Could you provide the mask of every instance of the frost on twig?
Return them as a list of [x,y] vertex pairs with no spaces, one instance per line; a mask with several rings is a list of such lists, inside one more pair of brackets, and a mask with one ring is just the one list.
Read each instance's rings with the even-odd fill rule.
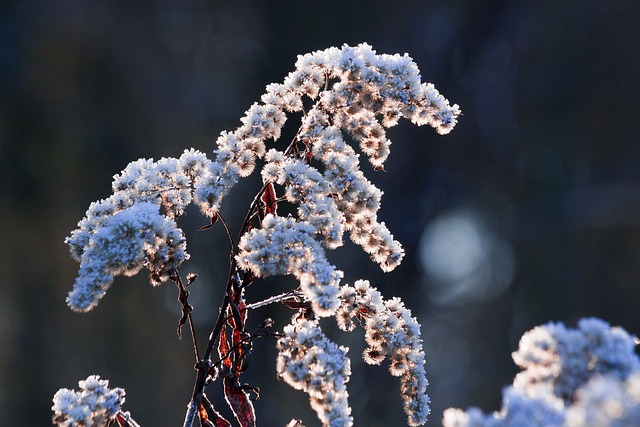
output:
[[444,427],[569,427],[636,426],[640,424],[640,360],[635,352],[636,339],[620,327],[612,327],[604,321],[593,318],[585,318],[580,321],[577,329],[569,329],[560,323],[548,323],[525,333],[521,339],[518,351],[513,354],[514,361],[524,370],[516,375],[513,385],[503,390],[503,405],[501,411],[486,416],[478,408],[471,408],[466,411],[451,408],[444,412]]

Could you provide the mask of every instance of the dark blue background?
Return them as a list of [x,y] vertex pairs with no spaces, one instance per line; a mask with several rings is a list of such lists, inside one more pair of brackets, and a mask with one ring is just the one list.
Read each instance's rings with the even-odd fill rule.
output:
[[[211,153],[219,131],[236,129],[243,112],[261,95],[266,83],[280,82],[293,67],[296,55],[345,43],[369,42],[380,53],[410,53],[427,80],[464,111],[457,128],[446,137],[403,121],[389,133],[394,145],[384,174],[364,166],[368,176],[385,191],[380,216],[408,251],[403,266],[385,276],[352,244],[331,255],[348,282],[367,277],[387,296],[401,296],[422,323],[433,407],[430,425],[439,425],[443,408],[477,405],[488,411],[499,408],[501,386],[510,383],[516,370],[510,356],[523,332],[550,319],[574,325],[579,317],[595,315],[638,334],[640,289],[640,10],[635,1],[336,1],[63,1],[5,1],[0,8],[0,202],[2,281],[0,288],[0,416],[4,425],[48,425],[53,393],[95,372],[128,391],[126,407],[145,426],[181,426],[193,379],[191,344],[174,336],[180,309],[172,285],[151,289],[144,277],[119,278],[96,310],[83,316],[69,311],[63,302],[78,269],[63,242],[92,201],[109,196],[111,177],[139,157],[177,156],[189,146]],[[335,340],[350,347],[354,373],[349,388],[356,425],[379,426],[404,424],[397,381],[380,368],[361,364],[362,333],[337,334],[331,321],[325,327]],[[221,229],[194,233],[203,222],[194,209],[183,222],[193,259],[184,269],[201,274],[194,302],[201,341],[205,339],[222,291],[228,250]],[[261,426],[282,426],[296,415],[308,426],[318,425],[304,395],[275,380],[273,341],[258,341],[247,380],[263,388],[262,398],[256,405]],[[240,185],[222,210],[236,228],[257,187],[254,180]],[[293,286],[288,279],[256,283],[248,298],[252,302]],[[280,306],[252,314],[252,323],[274,316],[282,327],[290,313]],[[210,395],[222,410],[227,410],[213,386]]]

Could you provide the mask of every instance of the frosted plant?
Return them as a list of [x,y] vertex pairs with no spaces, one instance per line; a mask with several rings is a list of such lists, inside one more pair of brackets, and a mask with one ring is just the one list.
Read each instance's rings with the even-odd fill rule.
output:
[[444,414],[443,427],[575,427],[636,426],[640,424],[640,360],[634,350],[638,340],[619,327],[612,327],[604,321],[592,317],[580,320],[577,329],[567,329],[562,323],[551,323],[537,327],[523,335],[518,351],[513,354],[514,361],[525,370],[517,375],[512,386],[505,388],[503,395],[503,405],[501,411],[485,416],[477,407],[468,410],[448,409]]
[[92,203],[78,226],[65,241],[70,247],[72,257],[80,263],[80,270],[72,291],[67,298],[68,305],[75,311],[87,311],[96,306],[117,275],[136,275],[143,267],[150,271],[151,282],[156,285],[167,280],[172,271],[178,269],[189,256],[186,251],[186,243],[183,232],[177,226],[174,219],[182,214],[186,206],[191,202],[195,182],[201,180],[207,173],[211,163],[205,155],[195,150],[186,150],[179,159],[162,159],[158,162],[142,159],[128,165],[126,169],[114,177],[112,197]]
[[53,421],[56,426],[66,427],[85,426],[102,427],[110,425],[115,421],[120,426],[135,427],[139,425],[133,420],[128,412],[122,412],[121,408],[125,400],[125,391],[121,388],[108,389],[109,380],[101,380],[99,376],[93,375],[79,382],[79,391],[60,389],[54,396],[52,409],[54,413]]
[[564,423],[564,408],[561,400],[552,395],[531,397],[526,395],[522,391],[512,387],[508,387],[503,390],[503,406],[500,411],[487,415],[483,414],[478,408],[472,408],[466,411],[455,409],[448,409],[444,412],[443,425],[445,427],[562,427]]
[[103,296],[113,280],[113,276],[123,274],[128,276],[136,274],[141,268],[146,267],[150,270],[152,281],[159,282],[171,269],[177,269],[184,260],[188,259],[184,235],[173,220],[160,214],[158,206],[150,202],[141,202],[119,211],[104,220],[98,229],[88,237],[80,259],[80,271],[73,290],[66,299],[71,308],[78,311],[87,311],[93,308]]
[[[400,377],[405,412],[411,426],[425,423],[430,409],[419,324],[398,298],[386,300],[364,280],[352,287],[340,284],[344,273],[327,261],[326,251],[342,246],[345,232],[386,272],[399,266],[405,251],[378,216],[383,192],[372,184],[361,169],[359,149],[374,170],[382,170],[391,148],[385,129],[396,125],[403,117],[418,125],[429,125],[442,135],[454,128],[461,110],[447,101],[431,84],[422,83],[417,66],[409,56],[377,54],[368,44],[331,48],[297,57],[296,68],[281,83],[269,84],[261,98],[246,111],[237,130],[221,132],[211,159],[194,149],[186,150],[180,158],[142,159],[132,163],[113,179],[113,195],[90,206],[84,218],[67,239],[73,258],[80,263],[79,275],[66,301],[74,311],[93,310],[118,275],[131,276],[146,268],[153,286],[169,280],[177,286],[182,312],[177,332],[188,323],[194,346],[197,376],[183,426],[191,427],[197,417],[201,425],[230,426],[213,407],[204,390],[219,379],[228,403],[241,426],[254,426],[256,417],[250,397],[258,388],[240,382],[255,338],[269,336],[279,338],[278,374],[291,385],[308,393],[313,407],[324,425],[338,427],[353,424],[346,386],[351,366],[345,349],[332,343],[320,329],[318,318],[335,316],[343,330],[352,330],[354,317],[364,326],[369,347],[364,356],[367,363],[378,364],[388,357],[391,374]],[[176,223],[188,205],[194,203],[209,220],[203,231],[221,222],[231,244],[231,265],[218,315],[203,353],[197,343],[187,289],[195,280],[195,274],[182,278],[181,269],[187,258],[185,235]],[[263,181],[240,227],[238,238],[233,240],[223,214],[223,199],[239,180],[250,175],[257,168]],[[249,312],[277,301],[298,312],[281,334],[271,330],[272,322],[266,320],[256,332],[250,333],[245,325]],[[245,303],[246,288],[258,278],[277,275],[293,275],[300,287],[252,304]],[[282,130],[291,116],[301,119],[292,141],[281,143]],[[278,214],[278,207],[283,205],[288,215]],[[293,420],[290,425],[302,425],[301,421]]]

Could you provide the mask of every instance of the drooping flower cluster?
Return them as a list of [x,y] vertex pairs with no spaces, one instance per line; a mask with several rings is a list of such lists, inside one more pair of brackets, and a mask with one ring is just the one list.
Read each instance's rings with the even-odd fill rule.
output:
[[525,370],[517,375],[512,386],[505,388],[503,395],[503,406],[500,412],[485,416],[477,407],[468,410],[448,409],[444,415],[443,427],[562,427],[629,426],[640,425],[640,360],[634,350],[637,343],[635,338],[619,327],[612,327],[602,320],[590,318],[580,320],[577,329],[567,329],[562,323],[551,323],[537,327],[523,335],[518,351],[513,354],[514,361]]
[[344,218],[343,222],[346,230],[350,232],[351,240],[362,247],[384,271],[391,271],[401,262],[404,252],[399,242],[395,241],[385,224],[377,222],[377,212],[380,206],[382,192],[367,179],[359,168],[359,161],[356,152],[343,140],[341,131],[336,127],[328,127],[320,132],[313,144],[313,152],[317,154],[324,166],[324,178],[329,184],[331,194]]
[[[382,168],[389,153],[389,142],[384,128],[394,126],[403,115],[418,125],[429,124],[442,134],[448,133],[455,125],[460,112],[457,105],[450,106],[447,100],[438,93],[432,85],[421,83],[417,65],[406,55],[378,55],[367,43],[355,47],[345,46],[312,53],[299,57],[294,71],[286,77],[284,83],[269,85],[261,101],[287,112],[304,111],[303,98],[314,100],[313,105],[305,113],[296,139],[305,145],[305,159],[316,157],[321,160],[324,170],[323,177],[327,184],[320,195],[317,191],[300,195],[304,198],[323,199],[333,198],[341,214],[340,219],[329,213],[327,217],[335,222],[328,243],[335,246],[341,241],[340,231],[342,227],[350,231],[352,240],[363,247],[386,272],[394,269],[403,257],[402,247],[393,237],[384,224],[376,221],[382,192],[367,180],[360,170],[358,157],[353,148],[344,141],[345,136],[352,137],[375,168]],[[271,161],[263,172],[263,181],[284,182],[277,162]],[[257,119],[247,121],[262,122]],[[272,160],[278,157],[271,154]]]
[[[350,366],[350,361],[346,355],[348,349],[331,342],[324,334],[315,321],[294,318],[292,322],[284,328],[282,337],[278,341],[279,354],[277,360],[277,375],[294,388],[305,392],[309,394],[311,405],[324,425],[334,427],[351,426],[353,422],[348,401],[348,393],[345,387],[351,373]],[[291,424],[296,425],[293,420]]]
[[114,176],[112,197],[92,203],[78,226],[65,241],[70,247],[72,257],[80,263],[80,270],[73,289],[67,299],[68,306],[77,311],[87,311],[93,308],[103,296],[116,275],[134,275],[144,268],[149,269],[152,284],[157,284],[167,279],[169,271],[178,268],[189,256],[186,251],[186,241],[182,230],[178,228],[174,219],[182,214],[186,206],[193,201],[193,189],[207,174],[211,163],[205,155],[195,150],[186,150],[179,159],[164,158],[156,162],[149,159],[142,159],[132,163],[118,175]]
[[420,332],[420,325],[410,312],[398,298],[384,300],[380,292],[365,280],[359,280],[352,286],[344,286],[341,290],[342,304],[336,314],[339,326],[342,330],[349,331],[355,328],[354,318],[360,321],[365,329],[365,339],[369,347],[364,352],[364,359],[368,364],[379,365],[387,357],[390,361],[389,370],[392,375],[401,378],[401,395],[410,426],[424,425],[430,412],[429,406],[430,400],[426,392],[428,384],[424,367],[425,359]]
[[53,421],[55,425],[63,427],[89,426],[98,427],[104,427],[118,415],[131,426],[137,426],[128,413],[120,412],[125,400],[125,391],[121,388],[109,389],[109,380],[101,380],[99,376],[93,375],[79,382],[79,391],[70,390],[65,388],[59,390],[54,396],[52,409],[54,413]]
[[151,202],[142,202],[120,211],[104,219],[102,223],[89,237],[81,255],[79,274],[67,299],[68,306],[77,311],[87,311],[93,308],[104,295],[113,281],[114,276],[119,275],[131,276],[137,273],[143,266],[149,268],[153,282],[158,282],[163,279],[169,270],[178,268],[183,261],[188,258],[184,235],[172,219],[159,213],[159,207]]
[[[345,136],[351,137],[376,168],[382,168],[389,153],[389,141],[383,128],[394,126],[400,117],[405,117],[418,125],[429,124],[442,134],[446,134],[455,126],[460,111],[457,105],[451,105],[431,84],[422,84],[417,66],[408,55],[378,55],[367,43],[354,47],[332,48],[298,57],[295,70],[287,76],[282,84],[270,84],[261,99],[263,104],[254,104],[246,113],[242,120],[243,125],[232,133],[223,133],[219,139],[209,184],[198,188],[200,200],[209,200],[202,207],[205,213],[217,213],[223,197],[239,178],[253,170],[256,159],[265,156],[265,140],[279,138],[288,113],[304,111],[301,127],[293,142],[304,144],[304,156],[296,157],[297,150],[278,151],[272,148],[266,152],[266,164],[262,172],[263,181],[285,185],[287,200],[299,205],[299,219],[313,224],[328,248],[341,245],[343,229],[350,231],[352,240],[363,247],[385,272],[394,269],[400,262],[404,254],[400,243],[395,240],[385,225],[376,221],[382,192],[366,179],[360,170],[358,156],[351,146],[344,141]],[[321,159],[324,173],[309,163],[312,158]],[[304,100],[311,100],[312,106],[305,112]]]

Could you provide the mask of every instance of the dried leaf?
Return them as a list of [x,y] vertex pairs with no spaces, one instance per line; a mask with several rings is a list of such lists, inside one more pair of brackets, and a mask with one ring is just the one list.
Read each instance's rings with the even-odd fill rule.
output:
[[223,325],[220,333],[218,345],[218,352],[220,359],[221,357],[223,367],[227,370],[231,370],[232,365],[229,342],[228,342],[226,334],[226,326]]
[[233,377],[224,377],[224,385],[225,397],[228,403],[241,427],[255,427],[255,413],[253,405],[248,394],[238,383],[237,378]]
[[231,427],[231,423],[228,421],[213,408],[213,406],[206,396],[203,396],[202,402],[199,408],[199,415],[201,423],[205,423],[203,425],[214,427]]
[[216,223],[218,218],[218,214],[216,213],[211,217],[211,221],[210,224],[208,224],[199,228],[198,231],[205,231],[209,229]]
[[265,214],[271,214],[276,215],[277,211],[277,201],[273,184],[270,181],[266,186],[265,190],[262,195],[261,199],[265,206]]

